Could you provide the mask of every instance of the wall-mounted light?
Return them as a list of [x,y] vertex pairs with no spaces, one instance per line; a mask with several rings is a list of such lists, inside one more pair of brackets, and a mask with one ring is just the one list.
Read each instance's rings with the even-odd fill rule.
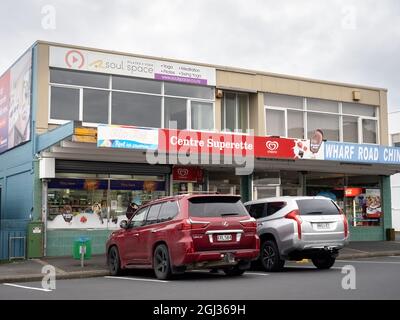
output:
[[360,101],[361,99],[361,92],[357,90],[353,90],[355,91],[352,91],[353,99],[355,101]]
[[223,96],[223,91],[219,89],[217,89],[216,92],[216,98],[222,98]]

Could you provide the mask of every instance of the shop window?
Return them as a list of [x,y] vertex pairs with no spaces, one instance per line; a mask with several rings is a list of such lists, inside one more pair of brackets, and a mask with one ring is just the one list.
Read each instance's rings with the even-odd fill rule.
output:
[[109,93],[110,92],[106,91],[88,89],[83,89],[83,121],[87,122],[108,124],[108,118]]
[[287,112],[287,136],[293,138],[303,139],[304,137],[304,127],[303,112],[300,112],[289,110]]
[[212,100],[214,96],[214,89],[211,87],[191,85],[174,83],[170,82],[164,82],[164,91],[165,95],[178,96],[192,98],[196,98],[203,99]]
[[112,88],[116,90],[120,90],[138,92],[161,94],[161,88],[162,82],[144,79],[132,78],[133,77],[112,76]]
[[273,107],[277,107],[293,109],[303,109],[303,98],[298,96],[284,95],[280,94],[266,93],[264,95],[264,102],[265,106]]
[[118,92],[112,92],[112,115],[111,124],[127,125],[159,128],[161,123],[161,97],[148,95],[137,94]]
[[126,214],[127,208],[130,202],[134,201],[138,203],[146,204],[150,200],[157,199],[166,195],[165,188],[165,181],[139,180],[124,180],[68,178],[51,179],[48,183],[48,229],[118,229],[121,221],[127,219]]
[[172,219],[179,213],[179,209],[176,201],[169,201],[162,204],[158,218],[158,222],[163,222],[168,221]]
[[377,115],[377,111],[375,106],[362,104],[351,103],[347,103],[343,102],[342,106],[343,110],[342,109],[343,114],[354,115],[372,117],[376,117]]
[[50,69],[50,82],[53,83],[70,85],[90,87],[97,88],[109,88],[109,76],[97,73],[85,72],[76,71],[68,70],[54,69]]
[[50,117],[51,119],[70,120],[79,120],[79,95],[80,97],[79,89],[66,88],[62,87],[51,87],[51,106]]
[[347,116],[343,116],[343,141],[345,142],[349,142],[358,143],[358,118],[354,117]]
[[286,126],[285,111],[283,110],[270,109],[266,109],[266,129],[267,135],[275,136],[286,137]]
[[321,129],[324,135],[324,139],[332,141],[339,141],[339,117],[334,115],[318,113],[312,113],[308,112],[307,115],[307,124],[308,140],[313,136],[316,129]]
[[171,128],[169,127],[180,129],[187,129],[187,99],[171,98],[165,98],[164,103],[164,118],[165,124],[163,125],[167,128]]
[[210,103],[191,101],[191,129],[198,130],[214,130],[214,116],[213,105],[214,104]]
[[376,120],[366,119],[361,119],[362,123],[362,142],[365,143],[371,143],[376,144],[377,142],[377,122]]
[[307,110],[320,111],[325,112],[338,113],[338,109],[339,105],[337,101],[326,100],[320,99],[307,98]]
[[223,97],[222,104],[222,126],[223,130],[244,132],[248,129],[249,123],[248,124],[249,114],[249,99],[248,94],[225,92]]

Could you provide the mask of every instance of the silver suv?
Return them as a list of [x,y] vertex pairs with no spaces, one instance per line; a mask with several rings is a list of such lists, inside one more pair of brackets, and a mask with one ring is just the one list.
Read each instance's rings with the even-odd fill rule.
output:
[[260,261],[265,271],[278,271],[282,269],[286,260],[294,260],[311,259],[314,265],[319,269],[328,269],[334,264],[339,250],[348,243],[349,231],[347,219],[338,205],[330,199],[325,197],[304,197],[278,197],[262,199],[246,202],[245,206],[251,216],[257,219],[257,231],[261,241],[260,252]]

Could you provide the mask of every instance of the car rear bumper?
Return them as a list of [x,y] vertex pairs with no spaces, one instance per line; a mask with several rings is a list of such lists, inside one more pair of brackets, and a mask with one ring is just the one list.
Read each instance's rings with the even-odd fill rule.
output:
[[197,252],[191,253],[187,253],[181,265],[184,265],[188,268],[208,268],[228,266],[232,266],[244,261],[251,261],[257,259],[259,254],[259,249],[239,249],[241,250],[207,251]]

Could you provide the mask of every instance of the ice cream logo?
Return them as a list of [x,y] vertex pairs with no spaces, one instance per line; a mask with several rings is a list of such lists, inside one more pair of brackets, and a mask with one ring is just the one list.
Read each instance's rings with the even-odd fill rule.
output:
[[274,152],[279,148],[279,143],[276,141],[270,141],[270,140],[266,142],[266,146],[269,151]]
[[323,131],[320,129],[316,129],[313,135],[310,140],[310,151],[315,154],[318,153],[319,150],[323,141]]
[[188,175],[189,171],[188,169],[180,168],[177,170],[179,176],[182,177],[186,177]]

